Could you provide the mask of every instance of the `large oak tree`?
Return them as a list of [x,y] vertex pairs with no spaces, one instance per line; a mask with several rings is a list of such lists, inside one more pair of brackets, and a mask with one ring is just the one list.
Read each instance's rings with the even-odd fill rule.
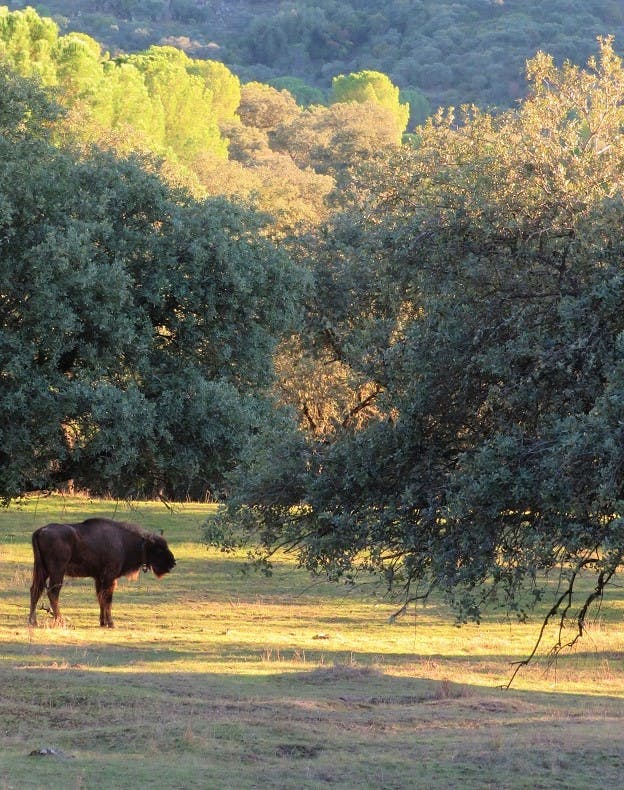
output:
[[195,201],[184,192],[171,189],[154,174],[154,162],[123,159],[96,150],[81,156],[49,142],[54,113],[42,92],[4,69],[0,76],[0,496],[7,499],[32,488],[58,486],[70,480],[91,490],[129,496],[205,497],[218,490],[224,472],[234,464],[247,440],[271,415],[272,354],[278,337],[292,325],[305,277],[266,237],[258,215],[222,200]]
[[[365,171],[354,187],[353,207],[316,241],[317,291],[306,340],[309,355],[337,361],[349,372],[353,389],[374,394],[365,420],[344,420],[322,435],[281,431],[272,443],[265,436],[240,477],[227,519],[239,518],[225,541],[259,540],[263,562],[278,547],[289,547],[309,569],[348,579],[363,570],[377,571],[405,602],[426,597],[434,588],[444,591],[462,619],[479,618],[484,605],[495,602],[523,614],[537,601],[549,595],[548,619],[575,614],[578,634],[583,630],[589,605],[600,597],[624,558],[624,282],[622,230],[624,218],[624,71],[610,40],[602,40],[599,55],[584,69],[568,64],[559,69],[542,53],[527,65],[532,94],[515,111],[496,116],[474,110],[441,113],[419,130],[419,146],[403,150],[393,165]],[[580,573],[593,573],[595,590],[576,599],[575,593]],[[543,571],[560,569],[554,589],[544,578]]]

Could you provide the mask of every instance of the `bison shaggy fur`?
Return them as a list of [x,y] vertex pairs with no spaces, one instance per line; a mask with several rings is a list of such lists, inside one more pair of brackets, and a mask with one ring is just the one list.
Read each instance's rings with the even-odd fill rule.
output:
[[34,558],[33,579],[30,591],[31,605],[29,619],[31,625],[37,625],[36,608],[43,591],[47,591],[55,624],[64,623],[59,608],[59,595],[65,577],[93,577],[100,610],[100,625],[110,627],[114,625],[111,615],[112,597],[119,577],[136,575],[141,568],[146,571],[151,569],[158,578],[172,570],[176,563],[174,557],[162,535],[148,532],[135,525],[104,518],[90,518],[80,523],[51,523],[36,529],[32,536]]

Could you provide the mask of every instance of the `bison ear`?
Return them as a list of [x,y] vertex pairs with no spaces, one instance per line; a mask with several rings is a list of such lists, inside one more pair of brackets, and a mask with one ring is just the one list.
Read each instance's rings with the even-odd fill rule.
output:
[[164,530],[163,529],[159,529],[161,530],[159,531],[161,536],[165,535],[164,534]]

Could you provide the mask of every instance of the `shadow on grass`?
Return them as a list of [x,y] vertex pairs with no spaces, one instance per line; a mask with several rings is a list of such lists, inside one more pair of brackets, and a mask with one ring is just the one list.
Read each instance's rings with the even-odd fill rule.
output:
[[[115,782],[149,781],[154,787],[255,788],[371,787],[384,788],[465,787],[560,787],[619,786],[624,768],[624,743],[621,737],[624,706],[621,698],[520,691],[506,692],[440,679],[393,677],[375,668],[343,664],[270,674],[226,674],[210,672],[96,671],[77,666],[40,669],[5,665],[0,666],[3,763],[0,780],[13,787],[118,787]],[[46,746],[56,750],[64,759],[31,757],[31,752]],[[128,648],[125,659],[131,664],[134,653]]]
[[[485,688],[500,689],[510,680],[516,659],[504,653],[484,653],[477,656],[446,653],[390,652],[357,651],[347,647],[331,645],[329,640],[322,640],[322,647],[302,646],[296,643],[263,646],[254,641],[220,635],[208,641],[190,644],[182,640],[177,644],[165,638],[167,633],[154,628],[151,640],[143,638],[140,645],[132,645],[132,628],[116,628],[117,638],[127,637],[126,644],[107,644],[98,637],[108,632],[94,626],[79,629],[79,639],[73,639],[73,629],[48,629],[58,635],[53,641],[45,638],[46,628],[37,628],[35,636],[25,646],[25,634],[16,642],[0,645],[0,660],[19,661],[19,669],[77,669],[118,670],[128,666],[135,667],[137,672],[159,673],[168,662],[179,666],[182,673],[202,676],[220,664],[226,677],[235,667],[244,664],[250,675],[273,675],[285,668],[287,677],[297,673],[303,678],[310,672],[317,672],[312,677],[336,677],[337,668],[345,668],[354,675],[378,672],[380,677],[401,677],[402,682],[410,682],[409,675],[417,680],[446,673],[454,679],[469,671],[472,676],[483,675]],[[601,695],[600,682],[615,674],[623,682],[624,651],[578,651],[562,654],[556,663],[548,663],[547,658],[535,659],[527,670],[556,688],[559,671],[566,668],[592,670],[595,677],[595,690],[592,696]],[[492,667],[502,668],[501,682],[493,682]],[[96,637],[90,641],[90,632]]]
[[[330,618],[317,610],[316,595],[298,597],[295,614],[303,616],[303,627],[291,621],[293,606],[284,607],[282,594],[265,597],[255,582],[233,602],[229,591],[214,597],[209,589],[193,589],[201,579],[206,586],[213,577],[203,575],[203,560],[195,560],[191,574],[127,588],[116,598],[118,629],[99,629],[91,582],[79,582],[64,591],[68,610],[82,627],[62,629],[25,627],[26,605],[22,589],[0,631],[0,750],[0,787],[111,787],[140,782],[160,788],[248,789],[263,787],[304,790],[321,788],[507,788],[620,786],[624,771],[624,701],[620,695],[498,689],[492,683],[492,669],[508,666],[510,657],[493,650],[476,656],[446,652],[419,655],[416,647],[379,653],[372,649],[357,649],[337,630],[319,633],[320,624],[356,625],[364,604],[354,600],[355,615]],[[461,678],[475,675],[475,665],[483,666],[483,684]],[[48,746],[65,757],[29,755]],[[596,660],[595,652],[574,653],[575,661]],[[607,660],[619,663],[622,653],[611,650]],[[264,644],[262,626],[269,623]],[[405,632],[392,626],[390,634]]]

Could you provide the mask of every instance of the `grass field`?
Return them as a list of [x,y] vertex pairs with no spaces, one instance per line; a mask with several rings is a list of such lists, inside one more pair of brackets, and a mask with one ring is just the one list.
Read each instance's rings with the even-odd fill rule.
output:
[[[200,542],[200,527],[210,507],[185,504],[171,513],[161,504],[141,504],[132,508],[112,502],[46,497],[0,512],[0,788],[122,788],[143,783],[152,788],[380,788],[616,788],[624,786],[624,593],[616,589],[579,647],[548,670],[544,659],[521,671],[510,691],[499,688],[511,677],[511,663],[527,656],[537,634],[537,621],[522,626],[499,618],[457,629],[447,611],[433,603],[389,625],[393,605],[375,598],[370,589],[357,593],[312,581],[283,560],[272,578],[240,574],[240,561],[207,549]],[[151,529],[163,529],[179,563],[172,573],[160,581],[148,573],[135,582],[121,580],[112,606],[117,628],[100,629],[92,580],[72,580],[62,589],[61,606],[69,625],[50,629],[43,611],[38,629],[26,626],[32,557],[29,537],[34,528],[51,520],[77,520],[96,514],[131,520]]]

